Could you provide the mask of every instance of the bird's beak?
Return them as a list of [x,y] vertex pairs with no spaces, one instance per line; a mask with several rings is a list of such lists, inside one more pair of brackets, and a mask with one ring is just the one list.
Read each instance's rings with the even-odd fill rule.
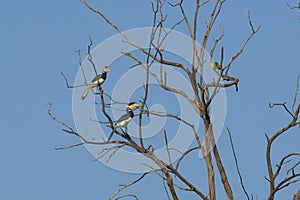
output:
[[105,67],[104,70],[104,72],[109,72],[111,70],[107,67]]
[[140,106],[136,103],[131,106],[134,108],[138,108]]
[[135,108],[138,108],[140,106],[136,103],[135,103],[131,105],[126,105],[126,108],[128,108],[132,110]]

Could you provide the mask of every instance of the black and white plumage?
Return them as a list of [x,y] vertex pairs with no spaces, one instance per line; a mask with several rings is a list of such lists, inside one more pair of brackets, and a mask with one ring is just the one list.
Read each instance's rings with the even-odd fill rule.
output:
[[105,66],[101,75],[97,74],[88,86],[87,88],[82,95],[81,97],[83,101],[84,100],[92,88],[98,87],[98,86],[102,85],[105,81],[107,76],[107,72],[111,71],[110,70],[109,67]]
[[114,126],[114,130],[115,129],[119,127],[123,127],[127,126],[128,123],[133,119],[134,115],[133,111],[131,109],[127,108],[127,113],[121,116],[116,122]]
[[133,102],[132,102],[126,105],[126,111],[127,113],[123,115],[116,121],[114,125],[113,130],[108,139],[108,141],[110,140],[113,134],[118,127],[124,127],[125,129],[125,136],[129,136],[127,134],[127,126],[130,121],[134,118],[134,115],[133,110],[140,106],[137,103]]

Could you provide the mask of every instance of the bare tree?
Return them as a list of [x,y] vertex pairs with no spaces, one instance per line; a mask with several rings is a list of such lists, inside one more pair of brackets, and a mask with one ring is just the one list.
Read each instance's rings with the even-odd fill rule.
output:
[[[155,174],[161,177],[167,198],[178,199],[178,190],[188,191],[205,200],[217,200],[216,185],[219,181],[228,200],[234,199],[232,186],[228,179],[215,138],[213,130],[212,117],[210,110],[211,105],[221,88],[234,87],[238,91],[239,78],[233,76],[229,73],[232,65],[243,52],[247,45],[260,28],[253,25],[249,10],[248,19],[250,33],[241,46],[228,60],[224,59],[226,47],[219,45],[225,34],[224,27],[220,27],[221,33],[218,38],[212,40],[211,35],[226,0],[206,1],[195,0],[195,5],[192,17],[189,18],[185,9],[183,0],[173,4],[167,0],[156,0],[152,3],[153,19],[152,30],[148,48],[144,48],[138,45],[133,38],[129,38],[126,34],[103,13],[92,6],[84,0],[80,0],[82,4],[102,19],[112,28],[121,35],[124,41],[141,53],[145,57],[141,58],[123,48],[122,53],[145,70],[146,78],[144,88],[144,95],[141,101],[141,106],[138,114],[139,126],[138,130],[139,138],[135,140],[114,128],[114,120],[108,111],[112,103],[120,103],[99,87],[99,103],[102,114],[107,118],[105,122],[118,139],[98,141],[90,141],[83,136],[73,128],[55,117],[52,113],[52,104],[48,102],[48,112],[51,118],[63,126],[62,131],[80,138],[81,143],[58,149],[67,149],[86,144],[98,145],[104,147],[96,160],[105,155],[110,155],[109,159],[119,150],[126,147],[132,149],[153,161],[160,168],[149,167],[149,171],[142,174],[139,178],[128,184],[121,185],[119,189],[109,199],[120,199],[126,197],[139,198],[134,194],[119,195],[123,190],[137,183],[145,177],[151,174]],[[158,158],[155,153],[155,144],[145,145],[142,125],[145,115],[152,115],[174,119],[186,125],[194,135],[197,145],[189,148],[184,152],[180,152],[182,156],[174,162],[166,162]],[[270,182],[270,193],[268,199],[273,200],[276,192],[298,181],[299,173],[295,172],[300,162],[294,163],[288,170],[284,179],[277,183],[278,176],[282,172],[282,168],[291,158],[298,157],[300,153],[291,153],[283,157],[279,164],[273,165],[271,157],[271,148],[274,141],[288,130],[299,125],[298,117],[300,110],[300,104],[296,106],[297,93],[296,92],[292,112],[287,108],[285,103],[281,104],[270,103],[270,107],[283,106],[292,118],[291,122],[270,137],[266,135],[268,141],[266,155],[269,177],[265,178]],[[184,119],[172,113],[160,113],[146,109],[147,105],[150,76],[154,78],[159,86],[166,91],[180,95],[191,105],[204,124],[203,131],[196,130],[195,126]],[[180,24],[185,24],[187,30],[192,43],[192,62],[188,65],[172,60],[167,60],[163,46],[166,39],[173,30]],[[202,189],[195,185],[184,176],[180,167],[185,157],[195,150],[200,150],[205,161],[208,191]],[[188,77],[189,84],[194,94],[189,95],[184,91],[169,85],[167,79],[168,75],[164,70],[166,66],[178,69]],[[203,80],[205,62],[212,62],[205,59],[205,52],[208,48],[211,58],[216,57],[214,52],[219,52],[220,57],[216,71],[218,78],[209,82]],[[178,10],[182,18],[169,29],[164,28],[167,18],[163,11],[166,6]],[[205,24],[201,27],[198,21],[199,13],[209,3],[212,8]],[[250,199],[242,180],[242,176],[238,167],[237,159],[232,140],[231,141],[232,149],[240,179],[241,186],[247,198]],[[87,57],[97,75],[96,67],[91,52],[92,44],[91,37],[87,52]],[[72,87],[63,73],[67,88],[81,87],[87,85],[83,67],[80,58],[79,63],[86,83]],[[164,130],[164,140],[167,152],[170,156],[169,144],[166,130]],[[153,64],[158,64],[160,73],[151,71]],[[221,181],[216,180],[215,173],[219,173]],[[79,59],[82,51],[78,51]],[[200,42],[200,48],[196,45]]]
[[[285,126],[269,137],[267,134],[265,135],[267,140],[266,158],[268,170],[268,178],[266,178],[270,185],[269,189],[269,193],[268,200],[273,200],[276,193],[292,184],[300,181],[300,173],[296,171],[299,167],[300,162],[299,158],[300,156],[300,152],[296,152],[290,153],[282,157],[278,164],[274,165],[272,161],[271,154],[271,149],[273,144],[281,135],[285,134],[294,127],[300,126],[300,121],[298,120],[299,116],[300,108],[300,103],[296,105],[299,87],[299,75],[298,77],[296,90],[292,106],[292,109],[290,109],[286,106],[286,102],[284,103],[270,103],[268,107],[272,108],[275,106],[282,106],[285,110],[291,117],[291,121]],[[284,178],[280,179],[279,177],[283,170],[283,166],[286,166]],[[297,161],[292,164],[293,159]],[[277,179],[279,179],[277,184]]]

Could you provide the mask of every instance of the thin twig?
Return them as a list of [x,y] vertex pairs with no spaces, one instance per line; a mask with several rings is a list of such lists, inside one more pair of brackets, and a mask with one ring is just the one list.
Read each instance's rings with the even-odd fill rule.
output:
[[77,88],[82,87],[88,85],[86,84],[78,85],[72,86],[74,85],[69,85],[67,77],[65,76],[63,72],[59,73],[62,75],[65,81],[67,89],[68,88]]
[[94,71],[96,75],[98,74],[97,71],[95,63],[94,64],[91,52],[91,48],[93,44],[92,38],[89,36],[89,41],[90,43],[88,45],[88,49],[87,47],[88,51],[87,49],[88,55],[88,60],[92,65]]
[[168,138],[167,137],[166,130],[164,130],[164,137],[166,148],[167,153],[169,162],[169,165],[172,165],[172,161],[169,149]]
[[235,60],[241,55],[246,46],[254,35],[260,30],[261,26],[260,24],[256,29],[255,29],[252,22],[250,13],[250,9],[248,12],[248,21],[251,28],[251,33],[245,41],[239,51],[233,56],[231,58],[229,62],[224,68],[225,70],[226,68],[225,75],[227,75],[228,74],[230,67]]
[[297,80],[295,93],[292,106],[292,111],[295,112],[294,108],[297,101],[298,96],[299,88],[300,74],[298,74]]
[[125,194],[123,195],[122,195],[116,198],[115,200],[119,200],[126,197],[132,197],[136,200],[139,200],[137,196],[133,194]]
[[82,64],[81,51],[80,49],[74,52],[78,53],[78,62],[81,69],[81,71],[83,75],[85,85],[87,85],[87,81],[84,69]]
[[250,198],[244,185],[243,180],[238,164],[238,162],[236,154],[234,147],[231,133],[228,127],[227,130],[229,137],[232,150],[233,155],[234,157],[236,169],[237,170],[240,181],[240,184],[242,188],[244,193],[246,196],[248,200],[250,200]]
[[122,191],[130,186],[131,186],[137,183],[142,180],[145,176],[149,174],[151,171],[149,171],[144,173],[139,177],[139,178],[135,180],[130,183],[126,184],[121,184],[119,189],[108,199],[111,200]]

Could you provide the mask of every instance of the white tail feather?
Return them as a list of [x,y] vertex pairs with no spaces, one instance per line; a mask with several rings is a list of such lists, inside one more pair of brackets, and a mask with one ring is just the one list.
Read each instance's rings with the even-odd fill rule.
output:
[[92,85],[89,85],[82,95],[81,98],[83,101],[85,99],[89,92],[93,87]]

